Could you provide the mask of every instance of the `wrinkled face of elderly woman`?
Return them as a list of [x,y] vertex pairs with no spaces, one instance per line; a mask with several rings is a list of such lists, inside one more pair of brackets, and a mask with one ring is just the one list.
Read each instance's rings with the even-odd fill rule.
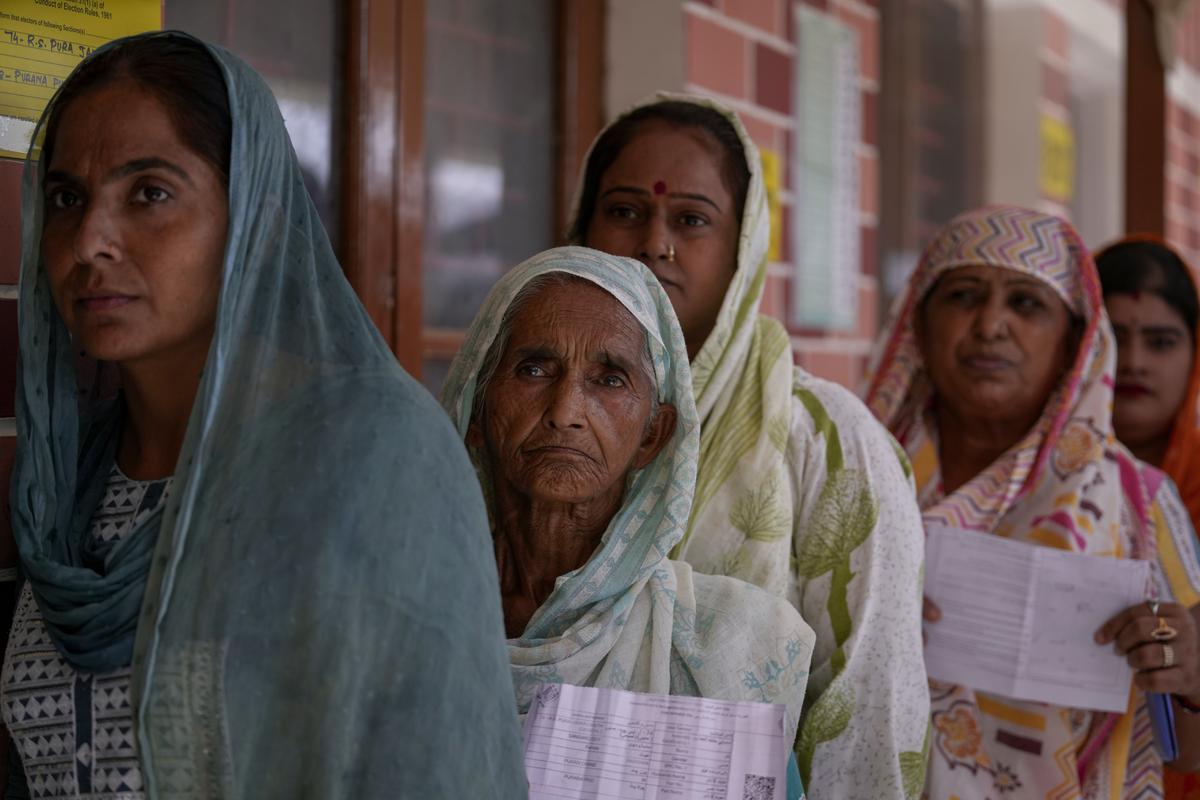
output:
[[655,382],[651,374],[645,334],[638,322],[614,297],[588,281],[570,280],[547,285],[526,300],[512,317],[507,342],[486,388],[480,417],[472,424],[467,442],[485,449],[497,473],[496,480],[534,501],[570,504],[609,503],[623,495],[626,474],[649,464],[674,432],[675,409],[665,404],[654,409]]
[[118,79],[75,98],[63,111],[44,183],[45,207],[41,251],[53,298],[77,348],[98,359],[128,364],[207,351],[215,320],[229,209],[223,179],[217,169],[183,142],[164,104],[130,79]]
[[1050,286],[1020,272],[992,266],[968,266],[946,272],[928,293],[918,316],[918,338],[924,360],[941,404],[965,419],[1027,428],[1035,422],[1074,355],[1070,311]]

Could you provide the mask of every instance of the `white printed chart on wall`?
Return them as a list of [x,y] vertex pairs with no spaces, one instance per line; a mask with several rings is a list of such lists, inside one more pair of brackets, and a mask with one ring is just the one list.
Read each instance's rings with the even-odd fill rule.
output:
[[0,6],[0,157],[25,158],[38,119],[56,89],[82,59],[105,42],[127,35],[162,28],[162,0],[5,0]]
[[796,199],[791,228],[794,256],[792,290],[792,325],[836,330],[853,328],[857,323],[860,261],[858,147],[862,127],[858,80],[858,38],[855,30],[824,13],[796,4],[797,55],[795,65],[793,106],[797,118],[793,136],[792,182]]

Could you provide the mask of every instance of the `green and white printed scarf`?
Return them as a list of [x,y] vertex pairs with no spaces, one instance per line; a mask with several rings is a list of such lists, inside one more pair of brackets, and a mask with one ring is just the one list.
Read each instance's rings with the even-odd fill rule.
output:
[[[674,404],[679,416],[673,437],[650,465],[629,476],[623,505],[610,523],[595,554],[581,568],[560,577],[553,592],[533,616],[522,636],[507,643],[519,708],[524,714],[539,682],[561,682],[647,692],[778,703],[787,706],[787,736],[794,736],[803,700],[815,634],[789,603],[743,581],[694,573],[687,563],[668,560],[667,554],[682,538],[690,512],[696,475],[699,424],[692,398],[686,346],[668,297],[652,273],[639,262],[580,247],[563,247],[540,253],[512,270],[496,284],[472,325],[444,386],[442,402],[464,438],[471,420],[480,372],[507,309],[529,281],[554,271],[578,276],[609,292],[636,318],[646,333],[660,402]],[[471,452],[486,492],[490,482],[483,459]]]

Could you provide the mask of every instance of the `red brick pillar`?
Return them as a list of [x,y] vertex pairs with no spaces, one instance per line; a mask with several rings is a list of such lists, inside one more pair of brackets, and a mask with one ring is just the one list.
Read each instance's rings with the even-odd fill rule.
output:
[[1193,4],[1178,27],[1176,61],[1168,81],[1169,90],[1166,101],[1166,129],[1167,159],[1165,167],[1165,229],[1168,240],[1180,250],[1200,276],[1200,4]]

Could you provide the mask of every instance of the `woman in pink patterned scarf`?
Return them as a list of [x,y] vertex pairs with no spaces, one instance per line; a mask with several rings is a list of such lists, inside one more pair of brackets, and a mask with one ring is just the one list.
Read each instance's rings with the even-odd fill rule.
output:
[[[1128,608],[1094,633],[1098,647],[1113,647],[1134,667],[1134,687],[1127,712],[1120,715],[1032,703],[931,681],[932,722],[926,798],[1161,798],[1162,764],[1152,740],[1144,692],[1173,693],[1180,750],[1175,768],[1200,767],[1200,718],[1187,712],[1200,709],[1200,664],[1196,628],[1186,609],[1200,600],[1200,569],[1191,543],[1192,529],[1174,486],[1162,474],[1136,461],[1114,438],[1111,415],[1116,350],[1092,258],[1071,226],[1057,217],[1018,207],[996,206],[963,213],[940,231],[926,249],[879,351],[866,403],[897,439],[912,461],[924,521],[1086,554],[1157,561],[1157,600]],[[1169,644],[1153,638],[1152,631],[1164,623],[1178,632]],[[926,619],[935,624],[940,612],[928,605]]]

